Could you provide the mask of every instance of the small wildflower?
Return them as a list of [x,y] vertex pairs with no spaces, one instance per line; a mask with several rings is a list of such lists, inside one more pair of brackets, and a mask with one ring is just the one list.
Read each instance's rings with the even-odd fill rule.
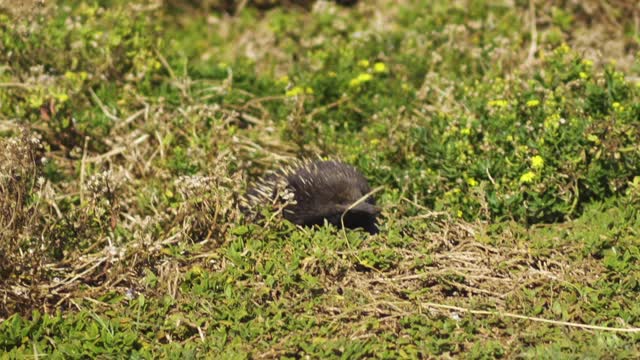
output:
[[382,62],[377,62],[374,64],[373,71],[376,73],[383,73],[387,72],[387,65]]
[[34,108],[38,108],[41,107],[44,102],[43,98],[38,96],[33,95],[35,96],[30,96],[28,100],[30,107]]
[[580,72],[579,75],[580,78],[582,79],[586,79],[588,78],[588,74],[584,72]]
[[444,193],[444,196],[447,197],[452,197],[457,194],[461,192],[462,191],[458,188],[454,188],[454,189],[448,191]]
[[570,50],[570,47],[565,43],[561,44],[556,50],[557,53],[563,55],[563,54],[567,54]]
[[461,218],[463,216],[463,212],[461,210],[457,210],[457,214],[456,214],[458,218]]
[[362,73],[358,75],[357,79],[361,82],[367,82],[373,79],[372,75],[367,73]]
[[310,95],[314,94],[313,88],[309,87],[306,87],[305,89],[305,93]]
[[299,86],[296,86],[290,89],[291,90],[286,91],[285,95],[288,97],[294,97],[302,94],[305,92],[304,88],[303,88]]
[[544,128],[547,129],[556,129],[560,126],[561,122],[561,118],[559,114],[556,113],[551,115],[545,119],[544,124]]
[[63,103],[69,100],[69,96],[67,94],[61,93],[56,95],[56,99],[62,103]]
[[586,67],[590,67],[593,66],[593,61],[586,59],[585,58],[582,62]]
[[498,99],[496,100],[492,100],[488,102],[488,106],[491,107],[504,108],[508,106],[508,101],[503,99]]
[[471,129],[469,128],[464,128],[460,130],[461,135],[470,135],[471,133]]
[[[403,91],[407,92],[410,91],[411,88],[410,88],[409,84],[405,83],[402,83],[401,87]],[[638,84],[638,87],[640,87],[640,81]]]
[[541,156],[537,155],[531,158],[531,164],[532,168],[538,170],[543,168],[544,166],[544,160]]
[[370,81],[373,79],[373,75],[366,73],[360,73],[358,76],[350,81],[349,86],[354,87],[356,87],[363,83]]
[[468,178],[466,181],[469,186],[474,187],[478,185],[478,182],[473,178]]
[[624,107],[618,102],[613,102],[612,105],[613,110],[617,112],[622,112],[624,111]]
[[519,180],[519,182],[523,184],[526,183],[530,183],[535,179],[536,175],[536,174],[531,171],[525,172],[527,173],[522,174]]
[[282,76],[277,80],[278,85],[279,84],[284,84],[284,85],[288,84],[290,80],[288,76],[286,75]]
[[370,62],[367,60],[361,60],[357,62],[360,67],[367,68],[370,66]]
[[529,100],[526,102],[526,106],[531,108],[533,107],[537,107],[540,103],[540,101],[536,99],[531,99],[533,100]]

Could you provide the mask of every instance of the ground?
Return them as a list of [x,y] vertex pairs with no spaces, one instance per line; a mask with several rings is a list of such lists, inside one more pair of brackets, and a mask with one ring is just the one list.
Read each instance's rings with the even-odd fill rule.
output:
[[[640,92],[640,6],[628,1],[460,1],[374,0],[346,6],[329,1],[66,1],[24,1],[19,7],[0,0],[0,272],[0,351],[10,358],[50,356],[60,358],[248,358],[638,358],[640,354]],[[382,211],[379,235],[324,226],[301,229],[283,220],[276,208],[264,206],[262,220],[251,222],[238,210],[238,198],[262,175],[298,158],[334,157],[356,166],[369,180]]]

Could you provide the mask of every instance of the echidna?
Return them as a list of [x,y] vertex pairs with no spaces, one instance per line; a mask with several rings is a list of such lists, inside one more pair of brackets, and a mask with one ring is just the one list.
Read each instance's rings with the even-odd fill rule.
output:
[[281,170],[263,179],[247,192],[245,204],[245,209],[252,208],[257,205],[289,200],[282,211],[285,219],[302,226],[322,225],[326,221],[338,227],[342,224],[341,220],[344,213],[344,225],[348,228],[362,228],[372,234],[377,233],[376,219],[381,210],[375,205],[375,199],[370,194],[365,200],[353,205],[371,190],[365,177],[353,167],[338,161],[331,160],[327,161],[308,161],[299,163]]

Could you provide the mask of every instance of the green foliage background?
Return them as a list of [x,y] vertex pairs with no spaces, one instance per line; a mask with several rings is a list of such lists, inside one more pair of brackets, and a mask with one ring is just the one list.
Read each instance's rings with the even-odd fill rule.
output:
[[[0,349],[11,357],[49,353],[55,357],[112,357],[127,353],[134,358],[227,356],[233,358],[292,357],[527,357],[638,357],[638,333],[594,332],[496,316],[478,316],[428,306],[435,303],[610,327],[640,326],[639,288],[640,112],[640,33],[629,14],[640,16],[638,5],[592,0],[577,4],[560,1],[470,2],[465,6],[447,1],[367,1],[350,8],[324,1],[311,5],[183,1],[113,1],[67,1],[30,8],[0,7],[0,248],[5,257],[0,260]],[[264,224],[246,224],[234,204],[249,182],[287,159],[315,155],[337,156],[358,167],[374,186],[384,186],[378,197],[384,209],[381,234],[374,237],[325,227],[313,230],[298,229],[276,217]]]

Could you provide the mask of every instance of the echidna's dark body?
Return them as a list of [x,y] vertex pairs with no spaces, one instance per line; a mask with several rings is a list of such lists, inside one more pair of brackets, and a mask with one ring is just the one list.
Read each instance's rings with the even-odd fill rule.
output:
[[343,213],[345,226],[349,228],[362,228],[372,234],[377,233],[376,218],[380,211],[375,205],[375,200],[372,195],[359,204],[349,208],[371,190],[365,177],[353,167],[338,161],[329,161],[319,161],[303,162],[289,167],[267,177],[261,181],[253,188],[248,191],[247,200],[249,208],[261,203],[271,203],[278,195],[278,189],[286,189],[292,193],[295,202],[286,206],[283,213],[286,219],[296,224],[305,226],[322,225],[325,220],[334,225],[340,227]]

